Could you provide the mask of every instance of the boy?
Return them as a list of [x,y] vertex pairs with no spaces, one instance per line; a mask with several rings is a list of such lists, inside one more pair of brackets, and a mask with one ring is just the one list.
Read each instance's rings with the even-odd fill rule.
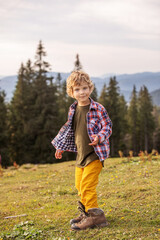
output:
[[75,230],[82,230],[97,226],[102,227],[108,225],[103,211],[98,207],[96,189],[98,182],[98,177],[102,169],[104,160],[109,157],[109,138],[112,132],[112,123],[104,107],[90,98],[90,94],[93,92],[94,86],[88,75],[82,71],[73,71],[67,80],[67,94],[77,100],[70,107],[68,116],[68,120],[60,130],[57,136],[51,141],[56,150],[55,157],[61,160],[63,151],[68,151],[77,152],[75,175],[75,185],[78,191],[81,201],[79,201],[79,209],[82,213],[79,217],[71,220],[71,228]]

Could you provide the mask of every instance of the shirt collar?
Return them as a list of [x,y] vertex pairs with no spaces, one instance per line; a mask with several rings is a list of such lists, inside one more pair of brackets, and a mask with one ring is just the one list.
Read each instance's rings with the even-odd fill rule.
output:
[[[90,109],[98,110],[97,109],[97,105],[96,105],[94,100],[91,98],[89,98],[91,102],[90,105]],[[77,105],[78,102],[76,100],[71,106],[72,109],[75,109]]]
[[90,97],[91,104],[90,105],[90,109],[98,110],[97,109],[97,105],[95,101],[91,98]]

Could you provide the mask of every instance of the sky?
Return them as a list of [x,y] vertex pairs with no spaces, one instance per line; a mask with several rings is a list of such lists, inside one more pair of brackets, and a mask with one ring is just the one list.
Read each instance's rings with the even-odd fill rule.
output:
[[47,53],[46,61],[50,63],[53,72],[70,72],[73,70],[76,54],[78,53],[84,70],[91,76],[102,76],[109,73],[119,74],[149,71],[156,72],[160,71],[160,0],[16,0],[12,1],[8,0],[0,0],[0,76],[16,75],[22,62],[25,64],[29,58],[34,62],[37,45],[41,39]]

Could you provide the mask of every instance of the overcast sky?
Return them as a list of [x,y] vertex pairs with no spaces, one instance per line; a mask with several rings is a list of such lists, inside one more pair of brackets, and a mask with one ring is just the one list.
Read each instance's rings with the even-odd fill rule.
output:
[[21,62],[26,63],[29,58],[33,61],[39,40],[42,40],[47,52],[46,60],[51,64],[52,71],[69,72],[73,69],[76,54],[79,53],[81,62],[85,71],[92,76],[100,76],[107,73],[131,73],[147,71],[151,71],[155,72],[160,71],[160,0],[13,0],[0,0],[0,76],[7,75],[17,74]]

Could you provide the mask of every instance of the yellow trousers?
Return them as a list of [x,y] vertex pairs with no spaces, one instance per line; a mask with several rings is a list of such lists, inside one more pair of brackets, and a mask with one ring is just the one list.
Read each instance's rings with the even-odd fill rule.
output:
[[96,187],[98,183],[98,178],[100,173],[102,169],[102,163],[99,161],[101,160],[96,160],[92,162],[85,167],[84,168],[80,168],[76,167],[75,172],[75,185],[78,191],[78,195],[81,197],[81,201],[84,206],[85,206],[85,210],[86,212],[91,208],[98,208],[97,198]]

